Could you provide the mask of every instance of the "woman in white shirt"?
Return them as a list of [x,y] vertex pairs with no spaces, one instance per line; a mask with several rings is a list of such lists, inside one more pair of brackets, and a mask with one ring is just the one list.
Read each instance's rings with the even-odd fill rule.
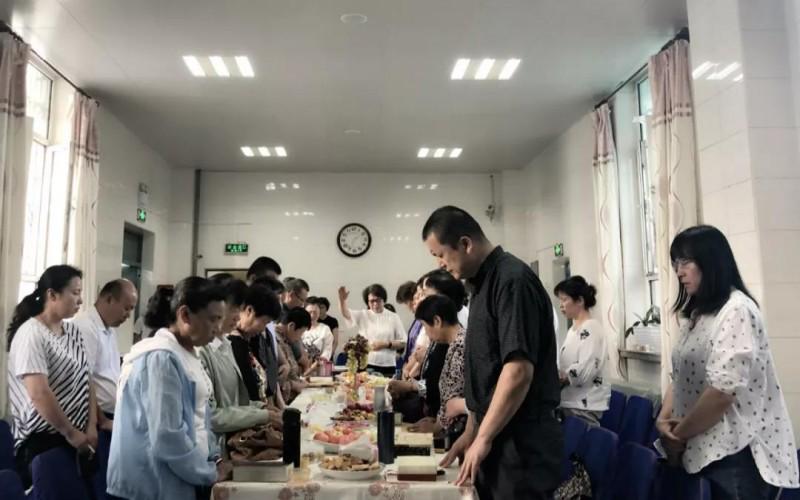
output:
[[572,327],[568,330],[564,343],[560,348],[558,361],[562,388],[561,397],[562,414],[577,416],[592,425],[599,425],[603,412],[607,410],[610,397],[610,388],[604,380],[603,375],[607,357],[605,337],[602,324],[591,317],[590,310],[596,303],[596,289],[580,276],[573,276],[557,284],[553,293],[559,298],[561,311],[567,319],[573,321]]
[[[302,342],[306,345],[313,345],[319,353],[318,358],[322,358],[329,361],[332,359],[332,354],[334,338],[330,328],[325,324],[319,322],[320,314],[320,308],[318,303],[316,297],[312,297],[307,300],[305,308],[311,318],[311,326],[303,335]],[[316,365],[317,359],[313,359],[312,366]],[[311,367],[307,372],[312,370]]]
[[341,312],[348,326],[354,326],[358,328],[359,334],[367,338],[370,344],[370,352],[368,356],[368,369],[390,378],[395,374],[397,351],[405,348],[406,338],[406,332],[398,315],[384,308],[387,297],[387,293],[384,287],[378,284],[373,284],[364,289],[362,296],[368,309],[351,311],[347,304],[349,293],[343,285],[338,291]]
[[682,463],[687,472],[704,476],[710,482],[713,499],[744,498],[756,500],[769,498],[771,486],[798,488],[798,466],[792,426],[777,376],[760,310],[742,281],[730,246],[722,233],[712,226],[695,226],[677,235],[670,248],[670,255],[679,283],[679,293],[674,307],[681,329],[681,336],[672,353],[672,383],[667,392],[656,424],[670,461]]

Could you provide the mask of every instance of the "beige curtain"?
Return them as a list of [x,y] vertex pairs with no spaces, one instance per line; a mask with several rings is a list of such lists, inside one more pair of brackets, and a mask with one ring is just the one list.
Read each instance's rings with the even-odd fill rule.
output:
[[593,117],[595,133],[595,149],[593,159],[593,171],[595,208],[599,258],[598,307],[605,330],[608,359],[606,375],[618,379],[622,378],[619,365],[619,343],[624,327],[624,300],[620,221],[619,214],[618,172],[610,109],[607,103],[594,110]]
[[7,374],[6,330],[17,302],[21,271],[25,216],[25,198],[27,190],[27,176],[32,134],[32,122],[26,115],[26,101],[25,86],[29,47],[8,33],[2,33],[0,37],[0,417],[7,415]]
[[656,195],[656,218],[658,270],[661,295],[661,339],[662,347],[661,380],[662,393],[666,390],[670,379],[672,350],[680,336],[676,316],[670,312],[677,296],[678,282],[670,261],[669,248],[672,241],[679,232],[697,223],[696,170],[696,150],[691,89],[691,72],[688,53],[689,45],[685,40],[677,40],[674,44],[649,60],[648,71],[653,100],[653,113],[648,120],[650,143],[649,151],[651,164],[655,173]]
[[97,245],[97,208],[99,184],[99,155],[96,125],[97,102],[76,91],[74,102],[70,156],[71,185],[69,223],[69,234],[67,246],[67,261],[83,271],[83,303],[89,305],[94,303],[97,292],[96,267]]

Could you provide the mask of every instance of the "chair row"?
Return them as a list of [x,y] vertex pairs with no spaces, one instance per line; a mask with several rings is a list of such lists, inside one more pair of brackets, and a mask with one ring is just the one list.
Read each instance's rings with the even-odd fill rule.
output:
[[601,500],[702,500],[710,498],[710,490],[706,481],[697,477],[686,474],[682,469],[669,467],[659,461],[654,451],[640,444],[632,442],[620,443],[621,439],[616,433],[601,427],[590,427],[583,421],[575,417],[565,417],[563,424],[565,443],[562,470],[562,480],[567,480],[573,473],[571,459],[575,458],[583,464],[591,481],[593,498]]

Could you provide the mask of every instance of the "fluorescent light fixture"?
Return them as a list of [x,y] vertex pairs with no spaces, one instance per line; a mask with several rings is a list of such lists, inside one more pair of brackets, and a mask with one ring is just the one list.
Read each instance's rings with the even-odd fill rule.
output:
[[230,73],[222,57],[220,56],[210,56],[209,60],[214,70],[218,76],[223,77],[229,77]]
[[488,59],[483,59],[478,68],[475,75],[475,80],[485,80],[488,76],[495,62],[495,59],[487,58]]
[[265,188],[267,191],[271,191],[275,190],[275,184],[271,182],[266,184]]
[[449,158],[457,158],[461,155],[462,151],[462,148],[454,148],[450,151]]
[[287,155],[286,149],[282,146],[278,146],[274,148],[274,149],[278,157],[286,157]]
[[300,215],[299,212],[295,212],[297,211],[293,212],[294,217],[295,216],[299,216]]
[[713,73],[706,78],[709,80],[722,80],[724,79],[735,71],[740,68],[740,64],[737,62],[733,62],[721,70],[717,72]]
[[248,147],[241,147],[241,151],[245,157],[253,157],[254,155],[252,148]]
[[255,76],[254,72],[248,57],[246,56],[236,56],[235,59],[237,65],[240,73],[242,77],[251,78]]
[[735,82],[739,82],[743,80],[743,74],[740,74],[734,78],[733,81]]
[[434,153],[433,157],[436,158],[442,158],[444,155],[446,150],[444,149],[446,148],[437,148]]
[[697,79],[701,77],[710,69],[715,65],[709,61],[705,61],[694,69],[692,73],[693,79]]
[[416,218],[417,218],[421,215],[418,213],[414,213],[413,217],[414,216]]
[[401,213],[397,213],[396,216],[396,218],[401,218],[402,216],[402,214]]
[[407,189],[412,189],[412,185],[408,184],[404,186],[406,190]]
[[513,58],[507,60],[502,69],[498,77],[499,80],[508,80],[512,77],[519,65],[521,61],[520,59]]
[[408,218],[412,215],[409,213],[405,213],[404,216],[404,218]]
[[272,155],[271,154],[268,148],[261,146],[263,147],[258,147],[258,151],[261,156],[264,157],[269,157]]
[[183,59],[186,65],[193,76],[198,77],[205,77],[206,74],[199,61],[196,56],[183,56]]
[[297,183],[293,183],[292,185],[293,189],[300,189],[300,185]]
[[393,241],[395,240],[394,236],[392,236],[390,237],[390,241],[394,242]]
[[438,188],[438,184],[431,184],[430,186],[430,190],[436,190]]
[[283,189],[286,189],[287,188],[287,184],[285,183],[280,183],[280,187]]
[[429,148],[425,147],[423,147],[419,149],[418,154],[418,158],[425,158],[428,156],[429,152]]
[[417,190],[421,190],[425,188],[425,185],[424,184],[420,184],[418,185],[417,186]]
[[451,73],[451,79],[455,80],[459,80],[463,79],[470,63],[470,59],[462,59],[457,60],[455,64]]

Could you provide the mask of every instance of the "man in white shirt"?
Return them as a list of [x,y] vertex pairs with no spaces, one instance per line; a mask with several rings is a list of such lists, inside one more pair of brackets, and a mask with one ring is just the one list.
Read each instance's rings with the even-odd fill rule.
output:
[[103,430],[111,430],[115,408],[117,385],[120,373],[120,356],[115,328],[122,324],[128,319],[138,300],[137,291],[133,283],[125,279],[119,279],[108,282],[104,285],[94,305],[76,315],[73,321],[82,333],[88,363],[95,389],[97,403],[99,407],[98,422]]

